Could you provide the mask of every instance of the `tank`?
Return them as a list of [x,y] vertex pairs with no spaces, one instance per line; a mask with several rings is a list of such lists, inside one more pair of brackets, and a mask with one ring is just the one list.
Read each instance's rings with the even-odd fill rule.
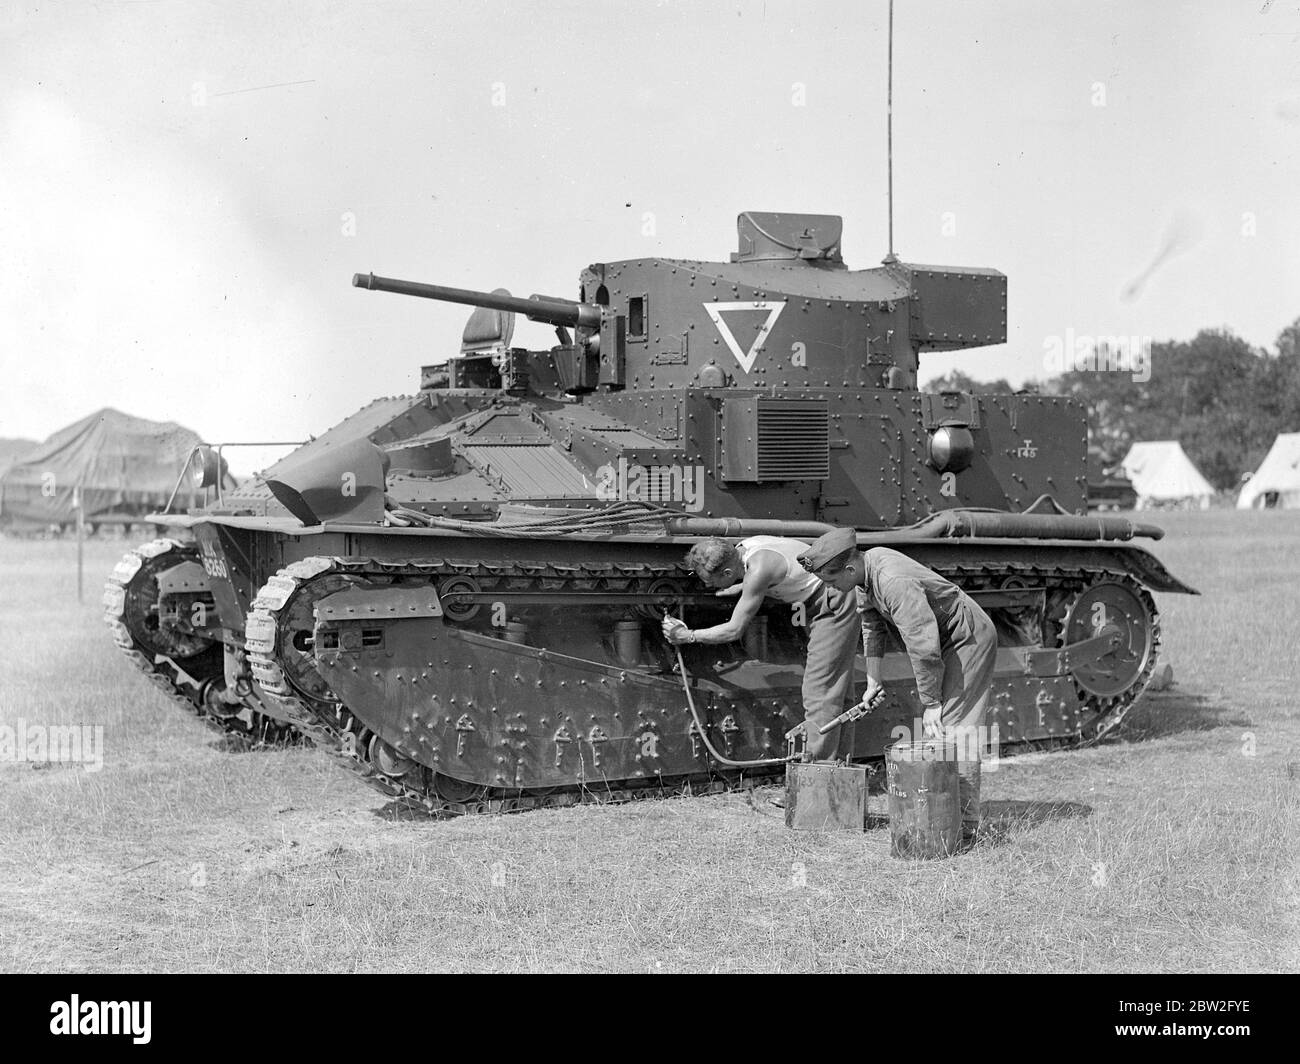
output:
[[1119,460],[1107,457],[1100,447],[1090,447],[1088,451],[1088,481],[1087,486],[1089,507],[1093,510],[1131,510],[1136,507],[1137,495],[1130,480],[1124,476]]
[[[294,729],[392,799],[435,812],[489,811],[723,789],[780,775],[790,754],[786,734],[803,719],[800,686],[805,640],[797,610],[770,602],[736,645],[669,647],[659,630],[666,612],[699,627],[724,621],[734,600],[714,596],[683,567],[685,552],[702,537],[774,534],[810,539],[839,525],[856,528],[860,545],[896,547],[959,584],[995,619],[1001,645],[987,724],[1003,750],[1091,743],[1115,727],[1144,689],[1158,660],[1160,633],[1153,593],[1194,593],[1139,544],[1161,530],[1113,515],[1088,515],[1086,410],[1076,399],[1029,394],[926,393],[916,383],[922,354],[1005,342],[1007,277],[994,269],[917,265],[890,256],[877,268],[850,270],[842,258],[840,217],[747,211],[738,217],[738,247],[725,262],[654,258],[591,264],[579,274],[576,299],[470,291],[358,273],[354,287],[473,307],[458,355],[422,369],[418,391],[373,401],[235,491],[216,483],[220,454],[200,448],[193,467],[208,487],[205,506],[156,517],[191,538],[158,540],[126,555],[105,591],[107,620],[124,652],[157,684],[224,729],[250,735]],[[855,760],[875,759],[922,715],[906,657],[896,644],[885,657],[885,703],[856,726]],[[554,326],[557,342],[545,351],[513,346],[515,314]]]

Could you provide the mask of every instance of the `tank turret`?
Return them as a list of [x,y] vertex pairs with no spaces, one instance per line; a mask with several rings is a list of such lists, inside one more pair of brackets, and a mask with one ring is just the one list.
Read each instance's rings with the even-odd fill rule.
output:
[[849,270],[840,252],[842,222],[838,216],[744,211],[738,218],[739,249],[725,262],[652,258],[593,264],[581,273],[579,302],[535,295],[529,299],[356,274],[354,286],[504,311],[578,330],[578,347],[600,359],[593,386],[605,390],[732,386],[768,388],[847,387],[914,387],[920,353],[991,345],[1006,340],[1006,277],[997,270],[916,265],[894,261],[875,269]]
[[[710,516],[782,518],[875,526],[918,520],[935,510],[968,506],[1020,509],[1047,493],[1071,513],[1084,512],[1086,479],[1081,473],[1086,430],[1082,405],[1069,399],[1014,396],[931,395],[916,388],[921,353],[987,346],[1006,339],[1006,277],[994,269],[923,266],[890,259],[878,267],[853,271],[842,260],[842,222],[839,216],[749,211],[738,215],[738,249],[725,261],[652,258],[593,264],[581,272],[577,302],[546,296],[518,297],[356,274],[356,286],[476,306],[459,359],[424,370],[430,387],[499,389],[523,398],[582,397],[586,408],[650,437],[624,449],[602,431],[583,474],[594,481],[605,466],[688,467],[701,482],[702,510]],[[561,343],[545,352],[512,348],[507,339],[515,312],[559,327]],[[561,434],[588,436],[585,426],[559,427],[570,415],[545,415]]]

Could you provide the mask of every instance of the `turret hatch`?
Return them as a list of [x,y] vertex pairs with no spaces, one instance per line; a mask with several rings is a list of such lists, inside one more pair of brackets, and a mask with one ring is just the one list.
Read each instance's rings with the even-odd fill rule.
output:
[[838,216],[795,213],[783,213],[746,211],[740,214],[737,221],[739,250],[731,255],[732,262],[783,260],[819,261],[843,266],[840,248],[842,229],[842,218]]

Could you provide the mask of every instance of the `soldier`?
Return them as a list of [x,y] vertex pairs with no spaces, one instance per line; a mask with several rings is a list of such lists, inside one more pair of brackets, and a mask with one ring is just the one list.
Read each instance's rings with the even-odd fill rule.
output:
[[685,562],[707,586],[718,589],[719,596],[740,595],[729,621],[693,631],[677,618],[664,619],[663,634],[670,643],[724,644],[738,640],[766,598],[793,605],[802,604],[808,639],[802,690],[806,727],[805,760],[847,759],[852,755],[853,725],[844,725],[820,736],[819,727],[839,716],[852,689],[853,665],[859,631],[855,595],[838,592],[801,567],[797,559],[809,546],[800,540],[772,536],[752,536],[734,545],[718,538],[705,539],[690,549]]
[[[868,685],[863,701],[869,701],[880,688],[886,625],[894,627],[910,659],[923,711],[922,725],[925,735],[961,740],[961,749],[979,751],[975,733],[986,712],[996,657],[996,630],[985,612],[956,585],[898,551],[881,547],[858,551],[855,530],[846,527],[820,537],[799,559],[806,569],[839,591],[860,593],[863,603],[862,626]],[[979,821],[979,785],[978,762],[959,761],[964,834],[973,835]]]

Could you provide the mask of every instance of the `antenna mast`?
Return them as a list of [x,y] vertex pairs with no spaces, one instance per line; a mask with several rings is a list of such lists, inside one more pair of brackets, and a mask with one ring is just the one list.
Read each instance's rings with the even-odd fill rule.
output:
[[889,0],[888,11],[888,50],[887,73],[887,191],[888,213],[888,254],[884,262],[891,263],[898,261],[894,251],[893,220],[892,143],[892,77],[894,0]]

